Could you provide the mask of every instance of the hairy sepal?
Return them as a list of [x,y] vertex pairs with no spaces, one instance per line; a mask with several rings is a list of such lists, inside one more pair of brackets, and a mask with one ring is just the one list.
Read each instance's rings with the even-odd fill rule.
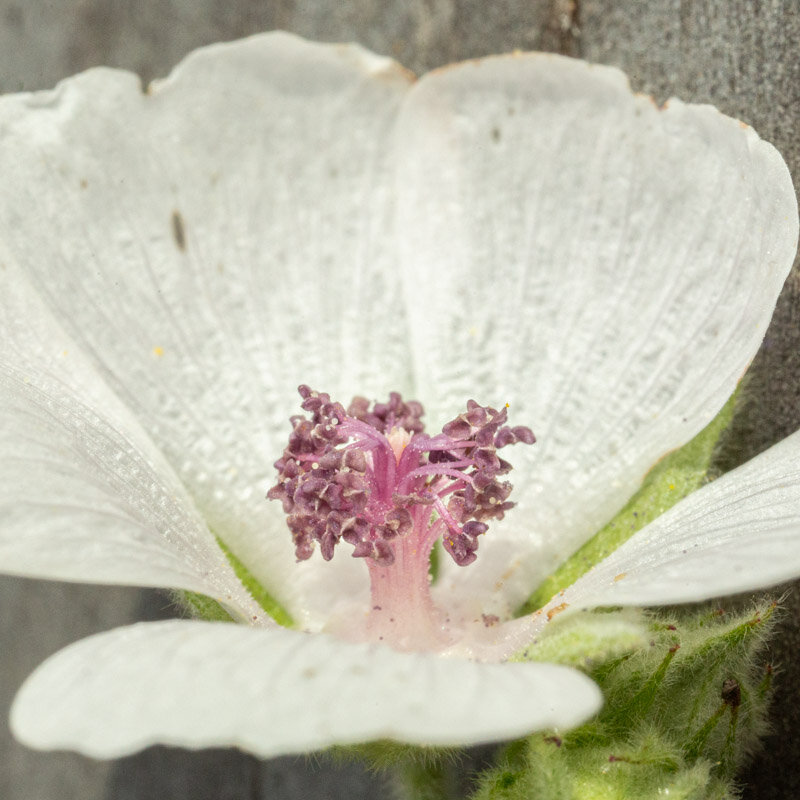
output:
[[[240,582],[266,613],[281,626],[289,628],[294,627],[294,621],[286,608],[272,595],[266,589],[242,562],[218,536],[217,542]],[[187,616],[207,621],[236,621],[219,602],[203,594],[185,591],[177,591],[172,593],[173,600]]]
[[540,584],[518,611],[518,616],[533,612],[544,605],[561,590],[569,586],[590,569],[613,552],[639,530],[697,489],[708,480],[714,454],[721,437],[732,421],[740,391],[738,388],[711,423],[685,445],[662,458],[647,474],[639,490],[615,517]]
[[535,734],[508,747],[500,766],[483,774],[472,800],[514,800],[539,796],[551,800],[621,800],[633,797],[652,800],[666,796],[695,800],[719,800],[738,797],[733,779],[765,731],[773,668],[764,661],[764,645],[775,624],[777,603],[761,599],[745,611],[727,611],[717,606],[665,615],[648,612],[648,645],[595,664],[587,670],[605,692],[606,704],[598,716],[584,726],[563,734],[556,732]]

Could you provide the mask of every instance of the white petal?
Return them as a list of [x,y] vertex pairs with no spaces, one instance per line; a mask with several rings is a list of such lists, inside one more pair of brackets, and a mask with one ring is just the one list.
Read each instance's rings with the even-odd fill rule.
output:
[[392,194],[386,140],[410,78],[397,65],[354,46],[312,45],[283,33],[195,51],[167,80],[143,94],[135,75],[106,69],[93,70],[66,81],[53,92],[5,98],[0,105],[0,171],[5,186],[0,199],[0,236],[54,313],[163,450],[211,526],[292,611],[321,619],[336,598],[367,587],[363,564],[343,556],[316,573],[317,560],[298,566],[279,505],[263,499],[290,429],[287,417],[300,411],[296,385],[305,382],[349,399],[355,391],[378,394],[409,387],[409,369],[394,250],[388,233]]
[[6,261],[3,274],[6,279],[0,313],[0,531],[0,571],[11,574],[75,581],[189,589],[215,597],[239,616],[264,622],[266,616],[242,587],[175,474],[132,417],[43,308],[20,274]]
[[71,748],[95,757],[118,757],[158,742],[194,748],[233,744],[262,757],[383,738],[430,745],[470,744],[512,737],[537,729],[575,726],[598,710],[602,702],[598,688],[580,672],[549,664],[483,664],[424,655],[399,654],[381,645],[347,644],[324,635],[262,630],[227,624],[173,621],[141,624],[98,635],[68,647],[43,664],[22,687],[12,708],[11,724],[16,736],[29,746],[46,749]]
[[539,443],[508,452],[519,506],[482,540],[477,566],[464,570],[446,562],[442,593],[458,590],[465,603],[498,590],[510,608],[622,507],[657,459],[701,431],[728,398],[757,349],[794,256],[797,238],[797,206],[788,171],[778,153],[746,126],[707,107],[671,102],[666,110],[657,109],[649,98],[633,95],[620,71],[548,55],[520,55],[481,60],[436,71],[418,82],[404,106],[399,127],[401,166],[398,187],[407,296],[417,343],[417,380],[424,399],[437,398],[436,413],[442,420],[469,397],[497,405],[509,402],[513,423],[531,426]]
[[661,605],[696,601],[770,586],[800,576],[800,435],[799,431],[737,469],[700,489],[640,531],[609,557],[569,588],[557,602],[577,606],[624,605]]

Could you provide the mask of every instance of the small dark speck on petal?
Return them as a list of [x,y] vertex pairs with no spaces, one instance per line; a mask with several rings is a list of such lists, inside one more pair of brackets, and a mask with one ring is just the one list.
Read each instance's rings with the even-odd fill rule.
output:
[[171,218],[173,237],[177,247],[181,252],[185,252],[186,248],[185,225],[182,216],[178,210],[173,210]]
[[499,127],[493,127],[491,131],[491,137],[494,142],[499,142],[501,137],[501,132]]
[[11,4],[4,13],[4,20],[9,27],[20,28],[24,27],[24,23],[25,21],[23,11],[21,7],[15,4]]
[[80,187],[81,189],[85,189],[88,187],[88,183],[87,179],[84,178],[80,180]]

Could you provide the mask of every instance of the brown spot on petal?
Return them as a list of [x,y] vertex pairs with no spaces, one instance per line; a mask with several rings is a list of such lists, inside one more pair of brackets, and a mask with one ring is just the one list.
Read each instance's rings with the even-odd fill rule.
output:
[[549,622],[552,618],[563,611],[567,608],[569,604],[564,602],[554,607],[547,612],[547,618]]
[[22,8],[20,6],[12,4],[4,13],[4,20],[9,27],[22,28],[24,25],[24,16]]
[[178,210],[173,210],[171,217],[171,225],[173,238],[177,247],[181,252],[185,252],[186,246],[185,224],[181,214]]
[[613,577],[615,578],[612,579],[616,582],[617,582],[625,578],[627,573],[623,572],[622,572]]
[[640,98],[647,101],[657,110],[661,110],[661,108],[655,99],[651,94],[640,92],[636,92],[634,97]]

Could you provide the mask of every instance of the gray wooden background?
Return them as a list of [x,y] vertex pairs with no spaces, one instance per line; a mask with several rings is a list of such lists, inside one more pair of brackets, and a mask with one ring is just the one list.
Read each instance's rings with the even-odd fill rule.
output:
[[[709,102],[749,123],[781,150],[800,186],[800,0],[0,0],[0,93],[47,88],[69,74],[100,63],[135,70],[147,80],[164,75],[186,52],[200,45],[278,27],[325,41],[357,41],[420,72],[450,61],[518,48],[551,50],[621,67],[631,76],[634,87],[663,100],[672,94],[694,102]],[[118,762],[98,763],[74,755],[33,753],[13,743],[3,725],[0,729],[0,797],[4,800],[174,800],[229,800],[383,797],[383,784],[357,767],[337,768],[311,760],[287,758],[262,763],[234,751],[219,750],[191,753],[159,747]],[[0,580],[0,709],[3,717],[17,685],[40,660],[64,645],[87,634],[136,620],[170,615],[167,601],[156,592],[63,585],[4,578]],[[742,446],[726,455],[730,463],[743,460],[800,426],[800,285],[796,272],[788,282],[756,366],[755,393],[736,426]],[[800,665],[798,661],[800,603],[795,589],[771,657],[780,668],[772,733],[743,778],[747,800],[789,800],[800,796]]]

